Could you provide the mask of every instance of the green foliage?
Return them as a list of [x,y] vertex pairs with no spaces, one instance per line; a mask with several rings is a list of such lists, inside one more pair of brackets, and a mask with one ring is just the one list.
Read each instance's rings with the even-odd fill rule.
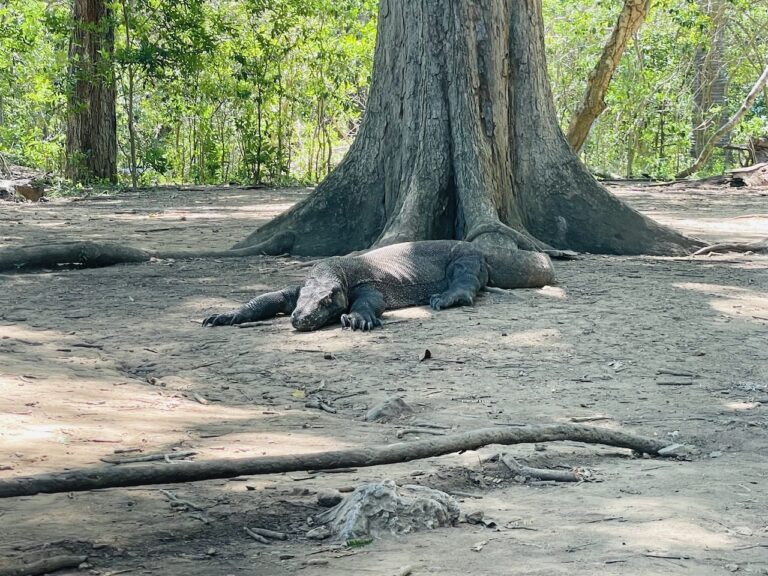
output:
[[[377,2],[367,0],[108,0],[115,28],[114,68],[118,92],[118,132],[120,176],[130,181],[130,110],[134,127],[137,172],[141,183],[168,182],[269,182],[316,181],[324,177],[345,151],[359,122],[368,89],[375,36]],[[0,150],[18,162],[60,173],[63,167],[63,149],[66,124],[67,49],[71,24],[68,4],[38,0],[0,1]]]
[[[378,2],[372,0],[107,0],[115,27],[114,69],[118,92],[119,161],[121,180],[130,182],[130,141],[133,133],[138,181],[145,184],[169,182],[318,182],[339,161],[355,134],[366,102],[372,64]],[[697,56],[709,52],[714,23],[698,0],[655,0],[649,18],[623,56],[606,99],[607,109],[594,125],[582,156],[593,170],[622,175],[668,177],[691,162]],[[67,52],[71,25],[68,2],[41,0],[0,0],[0,151],[11,160],[61,174],[66,120]],[[585,90],[586,80],[620,11],[621,2],[602,0],[543,0],[549,68],[560,122],[566,127]],[[768,53],[768,3],[749,0],[719,0],[725,3],[726,35],[723,63],[729,79],[726,99],[704,112],[709,132],[736,110],[759,74]],[[732,134],[734,145],[768,133],[768,90]],[[727,168],[722,152],[709,163],[708,173]]]
[[66,58],[69,33],[68,10],[63,6],[39,0],[7,0],[0,3],[0,152],[4,152],[14,162],[39,167],[47,171],[56,171],[60,168],[64,134],[63,115],[66,99],[63,93],[67,63]]
[[[143,181],[256,182],[316,181],[322,178],[339,158],[341,149],[349,142],[348,126],[357,124],[363,108],[350,105],[352,97],[367,94],[375,33],[375,3],[371,0],[260,0],[204,2],[196,0],[180,3],[167,0],[118,0],[116,8],[128,7],[131,36],[130,47],[124,34],[118,34],[117,62],[123,101],[127,90],[127,75],[133,70],[138,88],[134,102],[139,157],[137,163]],[[123,127],[127,126],[126,107],[121,113]],[[120,135],[120,142],[128,141],[127,132]]]
[[[628,176],[650,175],[661,178],[670,177],[691,163],[697,49],[705,56],[711,48],[712,19],[702,11],[701,3],[695,0],[654,0],[649,18],[623,55],[606,97],[607,109],[594,124],[582,156],[592,169],[598,172]],[[548,64],[560,122],[565,129],[584,92],[588,75],[597,61],[621,8],[621,3],[596,0],[544,0]],[[725,35],[723,65],[729,81],[724,105],[709,108],[704,119],[712,133],[723,119],[734,113],[758,77],[768,54],[768,4],[745,0],[724,0]],[[768,116],[763,98],[733,133],[731,142],[743,144],[749,137],[768,134]],[[721,172],[725,166],[723,152],[712,159],[705,174]]]

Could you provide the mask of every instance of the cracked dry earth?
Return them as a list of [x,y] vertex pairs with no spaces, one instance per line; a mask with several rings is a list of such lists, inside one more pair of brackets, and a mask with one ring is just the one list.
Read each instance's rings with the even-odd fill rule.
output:
[[[358,334],[332,327],[315,333],[295,333],[283,317],[247,328],[202,329],[198,324],[204,315],[239,304],[256,293],[300,280],[307,268],[293,257],[158,262],[90,270],[62,270],[0,275],[0,470],[2,478],[93,465],[126,449],[127,455],[193,451],[196,459],[303,453],[395,441],[401,425],[364,422],[365,411],[383,398],[397,393],[416,409],[415,418],[457,432],[492,425],[580,421],[692,445],[691,460],[633,458],[629,451],[569,443],[512,446],[507,452],[529,467],[583,467],[594,480],[576,484],[520,483],[488,458],[498,447],[403,464],[331,473],[295,473],[183,484],[16,498],[0,501],[0,564],[62,554],[87,555],[87,564],[59,574],[253,575],[540,574],[768,574],[768,333],[768,256],[725,254],[706,258],[586,257],[556,264],[558,284],[544,289],[485,294],[474,307],[435,312],[423,307],[387,313],[384,329]],[[143,246],[225,248],[302,197],[307,190],[251,190],[232,188],[172,188],[39,204],[0,205],[0,247],[76,238],[111,240]],[[463,514],[481,511],[496,527],[468,524],[380,540],[363,547],[335,548],[306,539],[307,519],[318,512],[316,492],[385,479],[434,487],[457,495]],[[636,186],[615,187],[617,193],[654,218],[709,241],[768,237],[768,190]],[[287,531],[290,539],[264,546],[247,536],[245,526]],[[304,406],[313,391],[338,411],[334,414]],[[418,361],[426,348],[433,358]]]

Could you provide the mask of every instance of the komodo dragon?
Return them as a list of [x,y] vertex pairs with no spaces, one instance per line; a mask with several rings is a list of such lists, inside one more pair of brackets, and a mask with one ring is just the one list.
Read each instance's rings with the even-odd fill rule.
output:
[[506,288],[540,287],[552,282],[554,275],[549,257],[544,253],[516,250],[503,254],[492,254],[469,242],[448,240],[437,240],[394,244],[359,255],[334,257],[321,261],[312,268],[305,283],[257,296],[241,307],[228,313],[210,315],[203,320],[203,326],[231,325],[270,318],[280,314],[290,314],[293,327],[299,331],[313,331],[339,319],[343,328],[369,330],[381,325],[381,315],[385,310],[427,304],[436,310],[461,305],[472,305],[477,293],[487,286]]

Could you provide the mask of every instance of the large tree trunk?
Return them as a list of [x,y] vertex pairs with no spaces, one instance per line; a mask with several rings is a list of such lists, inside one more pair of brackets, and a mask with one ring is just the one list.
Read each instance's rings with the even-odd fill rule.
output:
[[589,76],[583,100],[574,114],[568,129],[567,138],[574,151],[578,153],[586,141],[593,123],[606,108],[605,98],[612,78],[624,51],[629,41],[645,20],[650,6],[650,0],[625,0],[624,5],[611,34],[598,61]]
[[66,175],[77,182],[99,179],[116,182],[116,132],[115,83],[112,65],[112,54],[114,47],[114,27],[104,0],[73,0],[73,28],[69,51],[70,80],[71,84],[68,97],[68,113],[66,149],[67,155]]
[[487,245],[533,249],[549,246],[592,252],[634,254],[679,254],[701,245],[649,220],[613,197],[592,178],[572,151],[558,126],[546,68],[540,0],[424,0],[381,0],[371,94],[359,134],[346,157],[309,198],[247,237],[236,248],[262,242],[279,232],[295,231],[294,254],[331,255],[402,241],[449,238],[470,240]]

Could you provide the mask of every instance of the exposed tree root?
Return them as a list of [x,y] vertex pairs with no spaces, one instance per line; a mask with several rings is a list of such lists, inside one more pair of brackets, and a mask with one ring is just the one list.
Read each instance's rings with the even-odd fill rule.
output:
[[218,251],[163,251],[145,250],[114,243],[86,241],[31,245],[7,249],[0,251],[0,272],[7,271],[52,268],[61,265],[73,265],[81,267],[102,267],[125,263],[147,262],[153,258],[164,259],[220,258],[240,257],[263,254],[268,255],[276,255],[290,252],[294,239],[293,233],[279,233],[266,242],[244,248]]
[[51,573],[60,570],[68,568],[75,568],[87,560],[87,556],[78,556],[62,555],[43,559],[27,563],[21,563],[14,565],[0,565],[0,576],[38,576]]
[[627,448],[639,452],[656,455],[666,446],[664,442],[623,432],[575,424],[538,425],[540,426],[477,429],[463,433],[411,442],[308,454],[234,459],[218,459],[200,462],[181,462],[170,465],[146,465],[92,468],[0,480],[0,498],[118,487],[198,481],[247,475],[271,474],[298,471],[363,467],[404,462],[470,450],[493,444],[505,445],[559,441],[573,441]]
[[717,252],[738,252],[742,253],[747,252],[752,252],[760,254],[768,254],[768,238],[767,238],[750,243],[721,243],[705,247],[693,253],[694,256],[702,255],[706,255]]

